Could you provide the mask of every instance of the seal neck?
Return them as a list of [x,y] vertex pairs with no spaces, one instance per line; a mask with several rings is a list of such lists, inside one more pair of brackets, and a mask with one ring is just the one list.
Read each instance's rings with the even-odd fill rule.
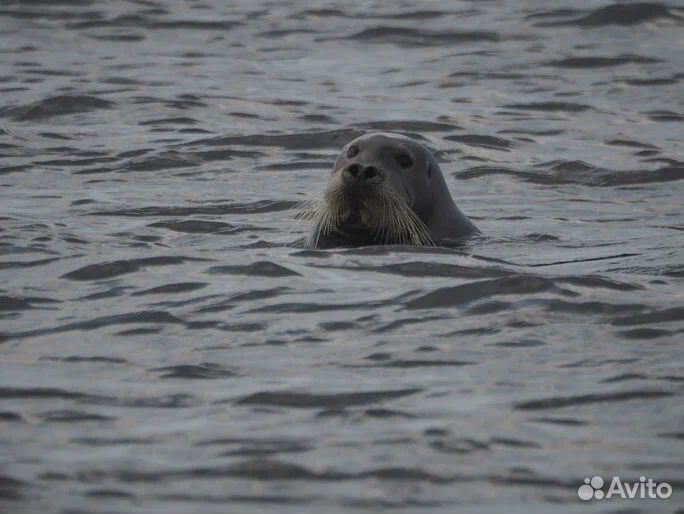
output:
[[480,232],[472,222],[456,205],[443,178],[441,176],[442,185],[438,188],[440,192],[436,197],[427,224],[430,229],[435,240],[446,239],[454,239],[468,236]]

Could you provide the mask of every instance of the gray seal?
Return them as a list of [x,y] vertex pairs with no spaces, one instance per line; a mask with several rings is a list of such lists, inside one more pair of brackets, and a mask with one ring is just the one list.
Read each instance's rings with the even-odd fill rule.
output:
[[298,218],[312,220],[314,226],[304,245],[310,248],[327,248],[341,246],[359,246],[383,244],[402,244],[420,246],[447,245],[479,232],[473,223],[458,209],[451,196],[440,168],[431,152],[421,144],[404,135],[382,132],[363,134],[346,145],[337,158],[325,191],[298,205]]

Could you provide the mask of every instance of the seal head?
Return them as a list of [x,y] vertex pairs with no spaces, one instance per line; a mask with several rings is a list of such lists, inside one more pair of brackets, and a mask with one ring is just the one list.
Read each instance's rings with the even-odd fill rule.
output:
[[323,193],[301,204],[299,217],[314,220],[314,227],[306,243],[307,247],[322,248],[340,246],[358,246],[378,244],[407,244],[419,246],[435,246],[447,240],[456,241],[477,232],[477,228],[456,206],[449,192],[440,168],[429,150],[413,139],[399,134],[377,132],[363,135],[348,143],[337,158],[327,186]]

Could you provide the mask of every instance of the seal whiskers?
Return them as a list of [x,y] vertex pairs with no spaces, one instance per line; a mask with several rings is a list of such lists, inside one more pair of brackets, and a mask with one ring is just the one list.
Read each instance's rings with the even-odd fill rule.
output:
[[337,187],[328,187],[323,192],[314,195],[310,198],[296,204],[293,208],[295,212],[295,218],[297,221],[291,230],[294,230],[303,221],[313,221],[315,233],[312,239],[317,247],[321,236],[326,236],[332,233],[334,229],[340,225],[349,214],[349,210],[348,203]]
[[[362,223],[373,233],[375,241],[384,244],[410,244],[418,246],[436,246],[428,228],[403,199],[388,186],[377,189],[370,197],[362,202],[359,213]],[[327,236],[340,228],[353,215],[348,199],[339,185],[333,184],[322,193],[301,202],[294,207],[296,211],[295,217],[298,221],[296,226],[302,221],[313,221],[315,233],[312,238],[317,247],[321,237]]]
[[370,220],[380,241],[385,244],[412,244],[418,246],[436,246],[429,229],[410,207],[405,200],[390,188],[382,188],[374,199],[366,202],[365,206],[370,214]]

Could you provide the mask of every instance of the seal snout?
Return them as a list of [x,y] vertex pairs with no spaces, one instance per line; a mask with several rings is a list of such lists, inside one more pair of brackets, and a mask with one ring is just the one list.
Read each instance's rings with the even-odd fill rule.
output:
[[355,185],[361,186],[365,184],[377,183],[382,181],[383,175],[381,171],[378,167],[371,165],[362,165],[357,163],[350,164],[342,170],[342,175],[345,180]]

